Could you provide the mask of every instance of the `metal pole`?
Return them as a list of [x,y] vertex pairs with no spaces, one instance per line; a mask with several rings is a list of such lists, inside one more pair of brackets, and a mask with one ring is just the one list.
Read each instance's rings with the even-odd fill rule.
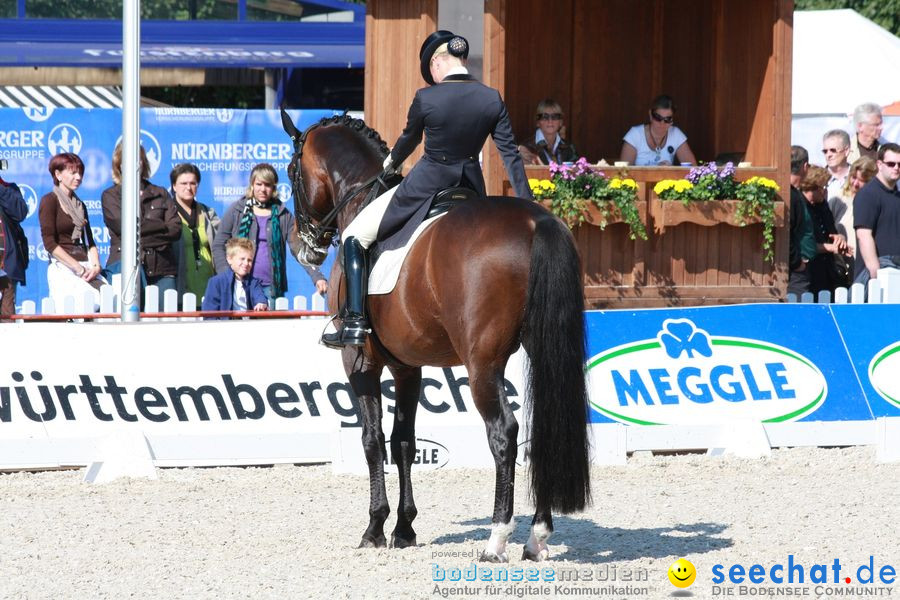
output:
[[140,0],[124,0],[123,5],[123,61],[122,66],[123,84],[122,134],[121,263],[122,285],[120,298],[122,322],[139,321],[140,303],[138,289],[138,273],[139,263],[137,255],[138,225],[138,202],[140,190],[140,166],[139,162],[140,128],[139,100],[140,94]]

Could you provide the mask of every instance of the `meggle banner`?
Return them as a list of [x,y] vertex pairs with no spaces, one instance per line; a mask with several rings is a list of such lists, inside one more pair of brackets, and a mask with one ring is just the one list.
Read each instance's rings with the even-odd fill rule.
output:
[[867,397],[874,417],[900,417],[900,305],[832,305],[835,320],[845,342],[858,378]]
[[[40,198],[52,190],[52,180],[48,168],[50,158],[59,152],[75,152],[85,163],[84,177],[78,193],[87,206],[93,234],[104,266],[109,253],[109,236],[102,217],[101,193],[112,185],[111,160],[115,146],[121,138],[122,111],[115,109],[1,108],[0,116],[0,158],[8,160],[9,168],[0,174],[4,179],[18,184],[29,207],[29,216],[23,224],[29,243],[31,264],[27,272],[27,286],[18,288],[17,303],[33,299],[39,306],[40,299],[47,296],[46,270],[49,258],[41,240],[37,210]],[[286,170],[293,151],[289,138],[282,130],[280,112],[262,110],[141,108],[141,141],[149,159],[152,182],[169,190],[169,172],[177,163],[193,162],[201,172],[198,199],[222,215],[227,206],[242,196],[249,184],[249,172],[259,162],[270,162],[279,173],[278,193],[293,211],[292,196]],[[289,296],[313,294],[314,289],[308,277],[294,259],[288,262]],[[301,131],[321,118],[336,114],[331,110],[288,111]],[[331,260],[322,269],[328,276]]]
[[[591,415],[593,422],[620,422],[626,424],[702,425],[751,420],[760,422],[870,420],[873,416],[828,305],[753,305],[631,311],[591,312],[587,314]],[[896,314],[899,307],[888,307]]]

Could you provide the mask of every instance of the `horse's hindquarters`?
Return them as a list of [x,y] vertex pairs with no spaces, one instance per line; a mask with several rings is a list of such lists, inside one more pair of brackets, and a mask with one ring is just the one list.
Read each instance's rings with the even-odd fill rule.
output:
[[521,200],[502,198],[457,206],[421,235],[407,257],[394,290],[391,294],[369,297],[371,320],[381,341],[394,356],[406,364],[444,366],[468,364],[474,360],[505,361],[517,346],[525,306],[532,239],[537,206]]

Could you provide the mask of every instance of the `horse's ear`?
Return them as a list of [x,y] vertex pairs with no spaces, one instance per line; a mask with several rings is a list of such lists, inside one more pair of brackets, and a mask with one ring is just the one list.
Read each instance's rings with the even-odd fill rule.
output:
[[297,129],[289,115],[283,107],[281,110],[281,117],[283,129],[291,138],[294,143],[295,147],[301,136],[301,132]]

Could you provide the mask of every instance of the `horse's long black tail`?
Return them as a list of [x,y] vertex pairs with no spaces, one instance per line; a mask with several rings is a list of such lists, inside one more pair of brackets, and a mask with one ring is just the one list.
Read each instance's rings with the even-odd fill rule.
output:
[[528,420],[531,440],[530,451],[531,490],[537,510],[552,510],[565,513],[582,510],[590,500],[589,453],[587,430],[587,395],[584,370],[585,361],[584,300],[580,261],[572,235],[562,222],[549,216],[538,220],[533,243],[522,342],[530,360]]

